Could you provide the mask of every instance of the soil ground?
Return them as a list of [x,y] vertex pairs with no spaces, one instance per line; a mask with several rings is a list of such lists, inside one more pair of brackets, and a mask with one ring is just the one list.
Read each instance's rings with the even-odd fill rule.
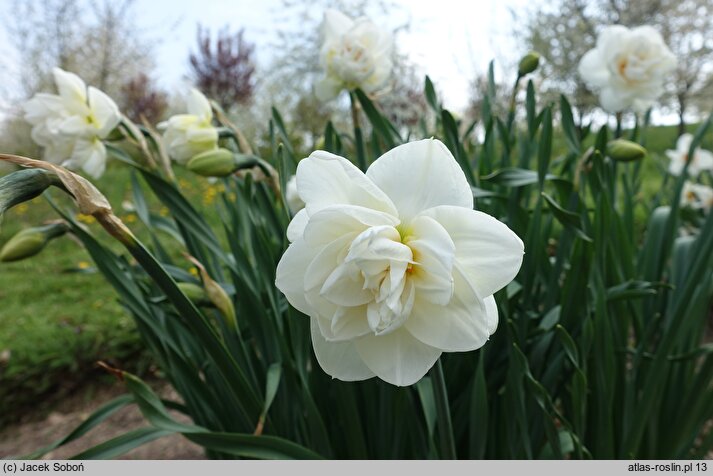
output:
[[[0,459],[28,454],[68,434],[97,408],[125,392],[124,386],[118,382],[113,385],[104,385],[98,388],[81,388],[66,398],[62,399],[44,419],[19,423],[0,429]],[[42,459],[66,459],[98,444],[131,430],[146,426],[145,421],[135,404],[122,409],[80,438],[45,455]],[[152,460],[175,459],[205,459],[203,449],[179,435],[171,435],[154,441],[126,453],[119,459],[147,459]],[[159,394],[163,398],[178,400],[177,396],[167,383],[155,380],[151,385]],[[184,415],[172,412],[173,416],[179,421],[188,421]]]

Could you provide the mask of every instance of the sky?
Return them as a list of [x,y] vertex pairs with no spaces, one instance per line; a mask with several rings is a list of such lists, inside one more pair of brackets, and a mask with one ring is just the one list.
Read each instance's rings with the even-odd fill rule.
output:
[[[399,33],[396,38],[400,50],[409,55],[421,74],[428,74],[441,92],[446,107],[460,111],[467,104],[469,80],[477,73],[485,71],[490,60],[497,57],[513,64],[521,52],[511,35],[510,9],[520,11],[533,1],[519,0],[472,1],[462,0],[395,0],[397,13],[387,18],[371,18],[375,23],[393,28],[408,21],[411,29]],[[278,25],[281,0],[136,0],[137,21],[148,37],[161,39],[154,47],[156,63],[156,78],[164,89],[175,91],[185,86],[185,78],[188,68],[188,54],[196,42],[196,27],[197,23],[214,30],[227,26],[234,30],[244,26],[247,39],[256,43],[258,61],[264,64],[271,54],[271,46]],[[0,25],[0,61],[4,71],[16,71],[18,66],[17,54],[12,50],[5,26]],[[7,105],[20,86],[8,81],[0,85],[0,109]],[[0,18],[5,17],[12,5],[11,0],[0,0]]]

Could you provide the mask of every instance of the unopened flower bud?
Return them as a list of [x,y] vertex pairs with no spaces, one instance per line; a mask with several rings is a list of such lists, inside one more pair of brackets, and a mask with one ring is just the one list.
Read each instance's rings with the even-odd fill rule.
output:
[[211,279],[207,280],[204,279],[204,286],[206,294],[210,300],[221,313],[230,327],[234,329],[237,327],[236,316],[232,299],[224,289],[218,283]]
[[209,304],[210,302],[207,296],[203,287],[199,285],[193,283],[185,282],[180,282],[176,284],[183,294],[191,300],[194,304],[198,305]]
[[223,148],[218,148],[198,154],[191,159],[187,164],[187,168],[196,174],[207,177],[223,177],[231,174],[237,169],[237,165],[233,152]]
[[50,240],[66,233],[68,227],[63,223],[57,223],[44,226],[26,229],[21,231],[8,240],[0,251],[0,261],[7,262],[18,261],[38,254],[46,245]]
[[642,159],[647,153],[646,149],[639,144],[634,142],[622,139],[611,140],[607,145],[607,155],[614,160],[618,161],[627,162]]
[[518,70],[518,75],[521,77],[531,73],[535,71],[538,67],[540,58],[540,54],[534,51],[531,51],[524,56],[523,56],[519,63]]

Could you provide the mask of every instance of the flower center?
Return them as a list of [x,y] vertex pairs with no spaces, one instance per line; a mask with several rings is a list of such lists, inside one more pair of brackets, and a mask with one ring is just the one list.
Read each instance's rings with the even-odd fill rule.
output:
[[390,332],[401,326],[410,314],[413,307],[415,292],[413,280],[409,279],[414,266],[413,253],[410,247],[402,243],[400,234],[393,226],[383,225],[370,227],[357,235],[348,247],[342,261],[325,283],[320,292],[323,298],[339,306],[366,305],[366,316],[370,330],[378,335]]
[[400,233],[393,226],[376,226],[368,229],[359,235],[351,244],[344,263],[350,263],[358,269],[363,281],[363,289],[371,293],[373,297],[367,308],[368,324],[375,334],[384,334],[396,329],[406,320],[413,306],[414,296],[414,285],[408,278],[413,267],[413,252],[408,246],[402,243]]

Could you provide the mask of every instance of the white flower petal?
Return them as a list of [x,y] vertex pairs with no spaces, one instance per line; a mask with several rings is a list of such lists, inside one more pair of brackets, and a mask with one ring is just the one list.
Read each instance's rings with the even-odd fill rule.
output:
[[398,210],[398,216],[403,221],[408,221],[424,210],[441,205],[450,205],[472,209],[473,205],[473,195],[464,173],[450,152],[441,141],[433,139],[427,139],[401,145],[384,154],[369,167],[366,175],[375,184],[386,193]]
[[701,149],[696,150],[696,161],[699,171],[709,170],[713,170],[713,153],[707,150]]
[[455,244],[455,259],[464,271],[468,280],[472,283],[481,299],[493,294],[508,284],[517,274],[523,261],[524,246],[519,237],[504,224],[493,217],[481,212],[450,206],[440,206],[427,211],[424,214],[433,218],[443,226]]
[[484,302],[486,310],[487,320],[487,332],[491,335],[497,330],[499,318],[497,304],[495,300],[494,296],[490,296],[486,298],[485,297]]
[[359,355],[368,368],[382,380],[397,386],[407,386],[418,382],[429,370],[441,355],[441,351],[416,339],[403,327],[387,334],[376,336],[370,334],[355,340],[356,349]]
[[325,41],[329,41],[342,35],[347,31],[350,30],[354,22],[353,20],[337,10],[329,8],[325,11],[322,26]]
[[676,146],[676,150],[683,156],[687,155],[689,151],[690,147],[693,140],[693,135],[689,133],[684,133],[677,139]]
[[118,107],[112,99],[103,92],[90,86],[89,91],[89,103],[93,119],[96,121],[94,125],[98,130],[97,135],[101,138],[106,138],[113,129],[119,124],[121,117]]
[[25,120],[31,124],[36,125],[44,122],[52,118],[60,117],[68,114],[63,100],[60,96],[43,93],[38,93],[23,104],[23,109],[25,113]]
[[304,208],[304,203],[299,196],[297,189],[297,180],[294,174],[287,182],[285,188],[285,200],[288,206],[291,213],[295,214],[299,211]]
[[210,103],[206,97],[196,88],[191,88],[186,100],[186,106],[189,114],[201,118],[202,120],[210,122],[212,118],[212,111]]
[[327,277],[320,291],[320,295],[332,303],[338,306],[347,307],[365,305],[374,299],[373,293],[369,290],[364,288],[364,279],[360,272],[359,268],[353,263],[343,263],[335,268],[333,272]]
[[310,315],[312,310],[306,300],[304,279],[305,271],[318,251],[309,246],[301,238],[291,244],[283,255],[278,264],[276,274],[276,286],[285,295],[292,306],[304,314]]
[[69,104],[76,106],[82,104],[86,104],[87,99],[86,92],[86,86],[83,80],[75,74],[63,70],[59,68],[54,68],[53,73],[54,79],[60,96]]
[[306,295],[307,302],[309,303],[313,311],[318,313],[323,317],[331,317],[334,311],[332,302],[322,310],[322,308],[327,301],[321,297],[320,292],[328,276],[343,262],[348,250],[349,244],[356,234],[347,234],[322,247],[314,247],[317,251],[307,266],[303,266],[300,271],[303,278],[304,287],[303,291]]
[[586,53],[581,59],[578,66],[578,71],[580,75],[591,87],[600,88],[606,86],[610,78],[610,74],[602,57],[599,50],[593,49]]
[[325,77],[317,82],[315,85],[315,96],[319,101],[326,102],[336,98],[344,87],[343,82],[331,77]]
[[309,217],[306,210],[302,209],[296,214],[290,222],[287,228],[286,233],[287,238],[290,242],[294,242],[303,237],[305,228],[309,220]]
[[371,332],[366,316],[367,312],[367,305],[351,307],[338,307],[331,319],[329,333],[323,331],[322,334],[326,337],[332,337],[327,340],[350,340],[364,335]]
[[322,335],[315,318],[311,319],[311,333],[313,346],[318,363],[327,374],[342,381],[356,381],[365,380],[373,377],[374,373],[367,367],[356,350],[354,341],[336,342],[328,342]]
[[[481,301],[478,297],[476,292],[463,274],[461,269],[457,265],[453,271],[455,290],[453,297],[449,303],[445,306],[438,305],[426,300],[419,299],[415,304],[411,315],[405,324],[406,329],[416,338],[420,341],[446,352],[467,351],[474,350],[483,346],[491,333],[493,316],[487,300]],[[494,321],[497,323],[497,309],[496,311]]]
[[341,204],[356,205],[385,212],[395,216],[396,210],[393,204],[385,194],[367,177],[355,166],[346,159],[324,151],[315,151],[307,158],[300,161],[297,170],[297,188],[301,199],[305,202],[310,217],[320,210],[329,206]]
[[62,165],[73,170],[81,169],[94,178],[98,178],[104,173],[106,165],[106,152],[104,144],[99,139],[81,139],[76,142],[71,157]]
[[601,90],[599,97],[602,108],[609,112],[613,113],[622,111],[632,106],[632,101],[628,94],[610,87],[607,87]]
[[348,233],[360,233],[370,227],[381,226],[396,226],[401,222],[392,215],[360,206],[348,205],[336,205],[323,208],[309,217],[309,222],[304,229],[304,235],[306,240],[313,245],[327,244]]
[[57,133],[74,138],[84,136],[92,135],[95,131],[93,127],[89,123],[85,117],[75,115],[71,115],[60,121]]
[[420,215],[410,222],[407,234],[403,238],[403,242],[412,249],[414,264],[411,271],[410,276],[414,283],[419,297],[440,305],[447,305],[453,296],[454,288],[452,273],[455,254],[455,245],[448,233],[438,222],[431,217]]

